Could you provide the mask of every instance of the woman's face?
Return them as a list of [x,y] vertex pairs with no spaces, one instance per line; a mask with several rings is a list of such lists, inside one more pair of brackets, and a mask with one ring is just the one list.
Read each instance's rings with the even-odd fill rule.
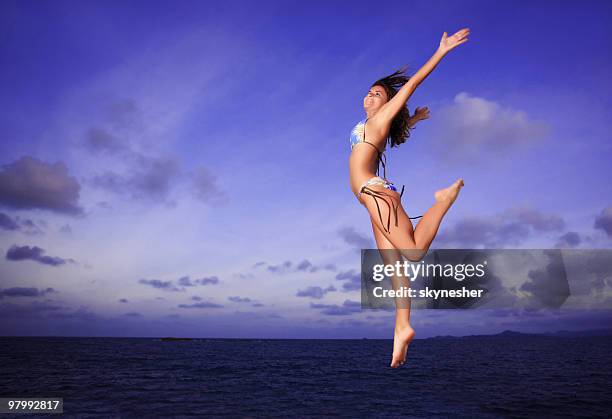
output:
[[385,90],[382,86],[377,85],[370,88],[370,89],[364,98],[364,109],[368,112],[376,112],[386,103],[388,99],[387,94]]

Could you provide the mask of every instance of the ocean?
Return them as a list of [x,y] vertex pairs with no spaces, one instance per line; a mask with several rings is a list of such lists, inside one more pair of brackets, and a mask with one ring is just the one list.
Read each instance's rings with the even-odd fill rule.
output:
[[314,340],[198,339],[186,341],[162,341],[158,338],[32,338],[26,337],[0,338],[0,397],[63,397],[65,416],[72,417],[325,417],[337,416],[356,418],[430,417],[503,418],[536,417],[611,417],[612,395],[612,337],[567,337],[504,334],[491,336],[445,337],[414,340],[410,348],[407,363],[399,369],[389,368],[392,340]]

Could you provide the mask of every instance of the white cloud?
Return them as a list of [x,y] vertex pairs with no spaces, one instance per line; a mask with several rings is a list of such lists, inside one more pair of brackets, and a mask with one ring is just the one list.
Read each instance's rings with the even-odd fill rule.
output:
[[532,145],[546,138],[548,134],[548,127],[545,123],[531,119],[525,111],[501,105],[500,103],[471,95],[465,92],[461,92],[455,96],[453,102],[432,113],[435,122],[432,126],[435,140],[432,144],[440,156],[452,161],[458,153],[464,163],[466,158],[485,158],[489,153],[497,155]]

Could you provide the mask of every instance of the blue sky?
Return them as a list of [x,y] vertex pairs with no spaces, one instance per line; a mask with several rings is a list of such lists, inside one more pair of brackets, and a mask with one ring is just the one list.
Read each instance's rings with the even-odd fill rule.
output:
[[[429,106],[432,117],[417,127],[408,143],[388,153],[388,178],[406,187],[403,202],[409,215],[420,215],[432,204],[433,192],[461,176],[467,185],[445,219],[434,247],[534,248],[545,247],[610,248],[612,244],[611,123],[610,47],[612,7],[609,2],[562,3],[556,2],[400,2],[377,8],[366,2],[289,4],[285,2],[123,2],[51,2],[5,1],[0,4],[0,264],[0,330],[1,334],[254,337],[391,337],[393,313],[357,310],[359,248],[374,246],[368,216],[348,188],[349,133],[354,124],[363,117],[362,98],[372,82],[407,63],[412,73],[433,54],[442,33],[471,27],[470,41],[449,54],[412,97],[408,107]],[[415,311],[413,321],[421,337],[443,334],[491,333],[507,329],[531,331],[602,327],[610,321],[609,306],[585,311],[488,313],[482,312]],[[611,295],[608,281],[603,292]]]

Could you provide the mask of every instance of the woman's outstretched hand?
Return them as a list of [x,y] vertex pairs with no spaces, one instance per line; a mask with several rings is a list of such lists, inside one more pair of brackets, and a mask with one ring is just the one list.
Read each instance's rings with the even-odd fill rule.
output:
[[468,41],[468,37],[470,33],[469,28],[465,28],[460,30],[448,38],[447,33],[448,32],[444,32],[439,46],[439,51],[445,54],[456,47]]
[[426,107],[421,108],[417,107],[415,110],[414,114],[409,118],[408,123],[409,128],[413,128],[419,121],[429,118],[429,109]]
[[427,119],[430,116],[428,107],[425,107],[421,108],[417,107],[412,117],[416,123],[416,121],[418,121]]

